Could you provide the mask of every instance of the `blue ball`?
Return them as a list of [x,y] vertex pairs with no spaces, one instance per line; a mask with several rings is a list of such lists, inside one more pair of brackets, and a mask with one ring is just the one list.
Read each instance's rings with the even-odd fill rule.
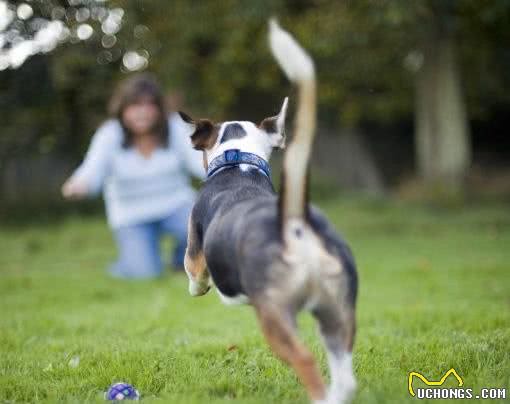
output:
[[138,391],[131,385],[127,383],[119,382],[121,383],[116,383],[111,386],[105,394],[105,400],[139,400],[140,396]]

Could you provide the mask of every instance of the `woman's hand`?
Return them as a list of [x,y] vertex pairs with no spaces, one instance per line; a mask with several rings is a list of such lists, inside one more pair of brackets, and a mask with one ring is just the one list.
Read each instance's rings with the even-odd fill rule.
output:
[[61,191],[64,198],[72,200],[80,199],[85,197],[88,193],[88,187],[86,183],[82,180],[76,178],[70,177],[62,186]]

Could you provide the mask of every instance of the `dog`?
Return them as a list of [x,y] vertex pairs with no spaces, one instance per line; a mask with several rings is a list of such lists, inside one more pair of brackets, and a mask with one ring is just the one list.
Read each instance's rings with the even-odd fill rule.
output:
[[[270,20],[269,40],[272,53],[288,78],[298,86],[298,103],[294,137],[284,156],[280,193],[276,194],[271,181],[268,161],[272,150],[285,146],[285,121],[288,103],[286,97],[278,115],[264,119],[259,125],[248,121],[233,121],[214,123],[207,119],[194,119],[180,111],[182,119],[194,128],[191,139],[194,148],[202,151],[207,177],[190,215],[187,246],[184,266],[189,279],[189,293],[194,296],[205,295],[213,285],[226,304],[247,303],[254,307],[262,332],[274,353],[293,367],[313,403],[342,403],[348,401],[354,392],[356,384],[352,368],[352,351],[355,334],[355,306],[358,283],[355,263],[349,247],[317,209],[310,206],[308,199],[308,168],[316,121],[316,81],[313,61],[295,40],[274,21]],[[328,390],[325,386],[314,358],[297,336],[296,315],[302,309],[310,311],[317,321],[327,351],[331,382]]]

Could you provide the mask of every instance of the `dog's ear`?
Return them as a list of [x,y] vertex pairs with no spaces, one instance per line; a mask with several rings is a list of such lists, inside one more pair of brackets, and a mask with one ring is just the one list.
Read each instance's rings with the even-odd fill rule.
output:
[[287,110],[288,102],[288,97],[286,97],[281,108],[280,112],[275,116],[266,118],[259,124],[259,128],[265,131],[269,137],[272,146],[274,147],[285,148],[285,122]]
[[195,123],[195,122],[190,116],[183,112],[182,111],[178,111],[179,114],[182,120],[187,123],[190,124],[194,125]]
[[207,119],[201,119],[195,120],[185,113],[180,111],[179,110],[179,114],[182,120],[188,124],[192,125],[194,127],[194,131],[191,135],[191,140],[193,147],[197,150],[207,150],[212,148],[216,142],[218,135],[218,127],[211,121]]

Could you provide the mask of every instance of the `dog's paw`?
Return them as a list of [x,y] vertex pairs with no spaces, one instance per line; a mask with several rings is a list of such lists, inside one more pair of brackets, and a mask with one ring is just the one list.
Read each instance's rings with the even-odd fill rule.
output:
[[356,388],[356,381],[352,375],[349,375],[343,379],[344,384],[340,385],[331,386],[328,392],[327,400],[327,404],[344,404],[349,403],[352,399],[354,395]]
[[208,281],[202,282],[197,282],[190,280],[189,283],[189,291],[190,295],[196,297],[204,295],[211,289],[211,286]]

